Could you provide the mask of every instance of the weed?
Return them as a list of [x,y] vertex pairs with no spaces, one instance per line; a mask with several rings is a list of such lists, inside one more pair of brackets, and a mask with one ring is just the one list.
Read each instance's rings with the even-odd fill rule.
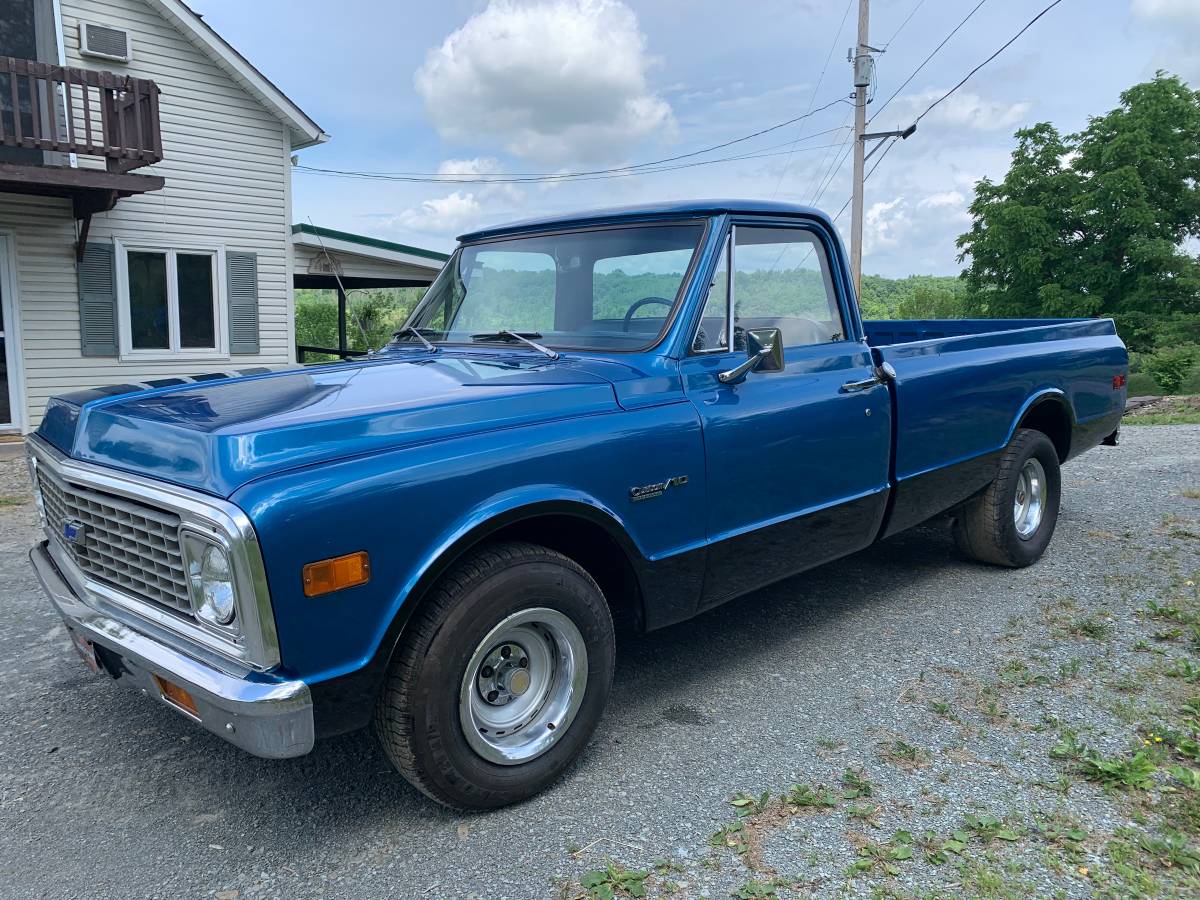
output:
[[649,875],[647,871],[626,870],[610,862],[604,868],[586,873],[580,883],[586,892],[589,900],[612,900],[617,897],[628,897],[641,898],[646,896],[645,880]]
[[1096,640],[1104,640],[1108,638],[1113,630],[1110,622],[1101,620],[1098,616],[1093,615],[1075,621],[1068,629],[1071,634],[1078,637],[1084,637]]
[[1191,871],[1200,870],[1200,849],[1189,843],[1185,836],[1173,831],[1166,831],[1162,837],[1144,834],[1139,837],[1138,843],[1141,848],[1156,859],[1165,868],[1179,867]]
[[1166,604],[1161,605],[1151,599],[1142,613],[1152,619],[1163,621],[1185,622],[1188,617],[1177,607],[1172,605]]
[[1000,669],[999,675],[1003,683],[1023,687],[1028,687],[1032,685],[1050,685],[1050,680],[1047,676],[1040,674],[1035,674],[1022,660],[1012,659]]
[[11,507],[23,505],[27,502],[27,498],[20,497],[0,496],[0,508],[7,507]]
[[889,843],[875,843],[864,839],[858,848],[858,857],[846,870],[847,876],[853,876],[881,867],[886,874],[894,876],[899,874],[899,868],[893,864],[897,862],[911,860],[914,855],[912,835],[906,831],[896,831]]
[[1183,498],[1195,500],[1200,500],[1200,488],[1186,488],[1181,491]]
[[966,849],[969,838],[967,832],[959,830],[954,832],[950,838],[942,839],[933,831],[927,831],[918,837],[917,842],[924,852],[926,860],[933,865],[942,865],[950,860],[951,855],[959,855]]
[[1131,756],[1121,756],[1105,757],[1094,751],[1086,751],[1078,763],[1080,773],[1086,779],[1097,782],[1107,787],[1147,789],[1153,786],[1152,776],[1157,770],[1157,765],[1151,752],[1143,749],[1138,751]]
[[755,900],[755,898],[773,898],[778,896],[775,883],[758,881],[757,879],[752,879],[734,891],[731,895],[739,900]]
[[847,809],[847,815],[852,818],[859,819],[874,828],[880,827],[879,814],[881,810],[880,806],[868,803],[854,804]]
[[738,817],[748,817],[762,813],[769,805],[771,796],[769,791],[765,791],[757,797],[738,792],[730,802],[734,807]]
[[1181,679],[1189,683],[1195,683],[1200,682],[1200,667],[1196,667],[1187,658],[1181,658],[1174,661],[1171,667],[1165,670],[1164,674],[1168,677]]
[[1200,771],[1180,765],[1171,766],[1170,773],[1172,777],[1188,790],[1200,792]]
[[907,767],[916,767],[922,765],[928,761],[928,755],[924,750],[901,739],[896,739],[886,743],[880,747],[880,756],[886,760]]
[[739,855],[744,855],[749,849],[745,824],[741,821],[735,821],[722,827],[710,837],[710,845],[716,847],[724,847],[732,850]]
[[839,798],[836,793],[819,784],[815,787],[803,784],[792,786],[790,791],[783,797],[787,805],[804,808],[828,808],[836,806]]
[[1060,664],[1058,671],[1058,679],[1060,683],[1065,683],[1075,678],[1079,674],[1081,667],[1081,661],[1077,658],[1073,658],[1066,663]]
[[1183,635],[1183,630],[1177,626],[1173,628],[1165,629],[1156,631],[1151,635],[1154,640],[1160,642],[1166,642],[1175,641]]
[[871,781],[866,778],[861,769],[847,768],[842,775],[843,795],[844,799],[851,800],[874,796],[875,786]]
[[986,845],[994,840],[1017,841],[1024,835],[1023,829],[1006,826],[1003,821],[988,815],[977,816],[968,814],[964,819],[964,824],[967,832]]

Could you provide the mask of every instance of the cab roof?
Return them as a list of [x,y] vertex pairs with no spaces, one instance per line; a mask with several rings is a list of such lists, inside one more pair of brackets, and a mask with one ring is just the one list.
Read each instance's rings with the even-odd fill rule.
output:
[[664,202],[599,209],[524,220],[477,230],[459,236],[459,242],[468,243],[501,236],[507,236],[588,225],[647,221],[659,219],[696,218],[727,214],[814,218],[832,229],[833,225],[827,214],[813,207],[777,201],[724,199]]

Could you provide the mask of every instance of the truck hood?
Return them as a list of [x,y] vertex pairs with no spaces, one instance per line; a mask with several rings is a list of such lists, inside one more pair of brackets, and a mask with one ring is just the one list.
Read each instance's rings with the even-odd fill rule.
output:
[[296,467],[498,428],[618,410],[611,382],[562,357],[557,361],[521,354],[449,351],[433,356],[382,359],[239,376],[220,375],[156,382],[160,386],[124,385],[62,395],[51,400],[37,434],[69,456],[226,497],[251,480]]

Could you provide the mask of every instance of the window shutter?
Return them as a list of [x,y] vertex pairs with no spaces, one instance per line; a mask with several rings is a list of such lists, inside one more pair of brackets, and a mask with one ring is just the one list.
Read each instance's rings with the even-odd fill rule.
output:
[[258,298],[257,259],[256,253],[228,251],[226,255],[228,285],[230,353],[235,354],[250,354],[259,352]]
[[110,244],[98,243],[87,243],[78,268],[78,275],[80,302],[80,318],[81,352],[83,356],[118,356],[117,308],[114,247]]

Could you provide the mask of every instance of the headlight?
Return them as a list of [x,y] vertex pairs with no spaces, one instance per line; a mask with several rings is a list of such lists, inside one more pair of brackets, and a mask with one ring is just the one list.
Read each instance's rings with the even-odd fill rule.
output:
[[232,569],[226,549],[188,534],[185,539],[188,561],[188,574],[194,610],[198,618],[209,624],[224,627],[231,625],[236,617],[236,600]]

